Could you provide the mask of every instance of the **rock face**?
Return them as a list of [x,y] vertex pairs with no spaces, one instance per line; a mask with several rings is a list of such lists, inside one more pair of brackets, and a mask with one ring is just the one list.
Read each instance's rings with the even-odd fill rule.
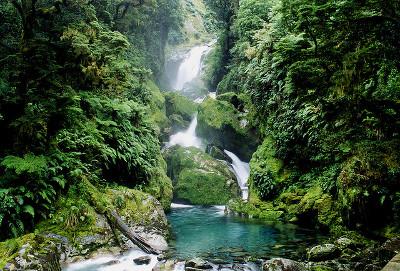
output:
[[240,190],[235,175],[229,169],[227,164],[221,161],[215,159],[201,150],[194,147],[189,147],[185,148],[178,148],[172,155],[170,159],[171,161],[174,189],[177,198],[185,200],[193,204],[207,205],[220,204],[224,204],[233,197],[238,197]]
[[249,161],[258,144],[257,138],[251,130],[251,128],[246,119],[245,113],[239,112],[231,102],[215,100],[209,96],[205,100],[199,107],[198,120],[198,126],[196,131],[198,135],[207,140],[209,144],[215,145],[221,149],[226,149],[233,152],[242,160]]

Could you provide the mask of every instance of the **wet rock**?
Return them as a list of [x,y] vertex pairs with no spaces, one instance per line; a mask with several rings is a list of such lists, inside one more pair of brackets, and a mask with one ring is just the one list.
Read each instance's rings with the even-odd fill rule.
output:
[[148,265],[151,261],[151,257],[146,255],[147,256],[143,256],[133,259],[133,262],[138,265]]
[[185,266],[186,270],[190,270],[187,268],[195,268],[191,270],[200,269],[211,269],[213,268],[211,264],[204,260],[199,258],[195,258],[188,261],[186,261]]
[[353,271],[353,270],[348,268],[348,265],[346,265],[334,260],[330,261],[318,262],[317,263],[313,262],[310,262],[305,266],[309,269],[307,270],[322,271],[338,271],[336,270],[345,271]]
[[307,271],[308,269],[301,263],[292,260],[281,258],[274,258],[265,262],[264,263],[262,269],[264,271]]
[[176,261],[172,260],[169,260],[165,262],[160,262],[156,264],[156,266],[151,270],[154,271],[173,271],[175,269]]
[[242,248],[238,247],[220,247],[218,250],[221,252],[230,252],[228,253],[237,252],[244,252],[246,251]]
[[325,244],[323,245],[319,245],[311,248],[308,252],[308,256],[309,260],[314,261],[320,261],[332,259],[338,256],[339,256],[340,252],[338,248],[335,245],[331,244]]
[[120,263],[120,261],[118,260],[112,260],[108,262],[107,261],[107,265],[112,265]]

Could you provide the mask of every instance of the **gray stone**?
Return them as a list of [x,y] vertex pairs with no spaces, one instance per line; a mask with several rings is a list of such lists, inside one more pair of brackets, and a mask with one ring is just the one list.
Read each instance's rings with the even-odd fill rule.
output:
[[206,261],[202,259],[198,258],[195,258],[188,261],[186,261],[185,266],[186,270],[188,270],[188,268],[203,269],[212,269],[212,265]]
[[151,261],[151,257],[149,256],[143,256],[133,259],[133,262],[138,265],[148,265]]
[[169,260],[165,262],[161,262],[157,263],[155,267],[153,267],[152,271],[173,271],[175,268],[176,261],[172,260]]

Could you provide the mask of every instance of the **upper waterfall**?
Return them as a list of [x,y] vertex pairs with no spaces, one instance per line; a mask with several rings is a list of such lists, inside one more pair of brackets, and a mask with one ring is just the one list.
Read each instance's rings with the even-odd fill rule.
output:
[[198,74],[200,70],[201,64],[201,58],[204,52],[208,49],[209,49],[209,46],[198,46],[196,47],[195,47],[190,50],[189,57],[180,65],[178,73],[175,84],[174,89],[178,91],[183,89],[184,85],[188,82],[192,81]]

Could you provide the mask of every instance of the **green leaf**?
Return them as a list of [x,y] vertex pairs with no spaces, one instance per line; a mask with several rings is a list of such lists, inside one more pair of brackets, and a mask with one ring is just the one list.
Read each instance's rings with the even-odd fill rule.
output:
[[2,162],[1,161],[1,165],[6,167],[6,168],[15,170],[16,173],[20,175],[24,172],[32,173],[35,172],[39,172],[43,170],[47,165],[47,163],[44,156],[43,155],[37,156],[31,153],[27,153],[29,154],[24,155],[24,159],[16,156],[6,156]]
[[35,214],[35,213],[34,209],[31,205],[27,205],[23,207],[23,212],[30,214],[33,218]]

